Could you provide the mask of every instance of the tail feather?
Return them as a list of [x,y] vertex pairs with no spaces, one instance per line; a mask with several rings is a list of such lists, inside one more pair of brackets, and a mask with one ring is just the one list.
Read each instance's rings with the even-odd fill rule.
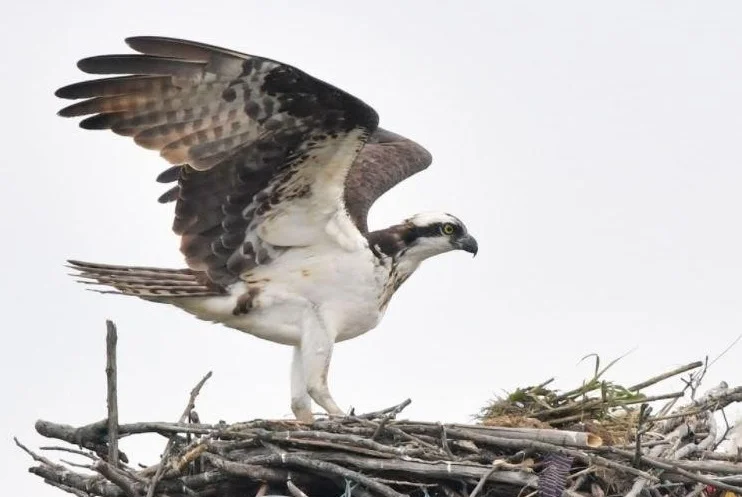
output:
[[99,285],[113,287],[116,291],[105,291],[95,290],[103,293],[110,293],[135,296],[146,298],[211,296],[223,294],[223,289],[210,282],[203,273],[189,269],[171,269],[148,267],[111,265],[69,260],[69,267],[79,272],[71,276],[77,277],[79,282],[89,285]]

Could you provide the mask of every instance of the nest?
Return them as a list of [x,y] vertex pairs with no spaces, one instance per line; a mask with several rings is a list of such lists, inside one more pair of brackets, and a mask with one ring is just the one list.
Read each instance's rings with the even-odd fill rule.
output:
[[[603,495],[703,495],[727,493],[742,495],[742,463],[739,456],[714,451],[732,427],[718,427],[714,414],[734,402],[742,402],[742,387],[731,388],[724,384],[697,396],[704,362],[689,364],[627,389],[601,379],[605,369],[578,388],[567,392],[552,391],[544,384],[521,389],[490,403],[480,414],[478,424],[428,423],[400,419],[400,414],[410,401],[373,413],[319,419],[310,425],[288,420],[256,420],[232,424],[201,422],[194,408],[197,395],[211,374],[207,374],[194,388],[179,421],[119,424],[116,397],[115,326],[108,322],[108,418],[79,428],[40,420],[35,425],[39,434],[69,443],[69,447],[47,447],[41,449],[70,452],[83,458],[84,464],[53,461],[15,441],[37,463],[28,470],[51,485],[79,496],[150,497],[163,494],[172,497],[265,497],[283,495],[298,497],[352,496],[361,497],[437,497]],[[117,448],[120,438],[146,433],[161,435],[166,443],[159,464],[147,467],[136,466]],[[686,372],[692,372],[682,391],[647,398],[642,389]],[[666,405],[653,410],[660,400]]]

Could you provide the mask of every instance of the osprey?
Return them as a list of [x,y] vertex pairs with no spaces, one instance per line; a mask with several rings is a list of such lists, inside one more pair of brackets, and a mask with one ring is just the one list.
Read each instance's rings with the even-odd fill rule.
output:
[[175,202],[174,232],[179,235],[187,269],[121,266],[69,261],[83,282],[111,286],[114,292],[173,305],[204,320],[219,323],[267,340],[292,346],[291,409],[299,421],[312,422],[312,399],[330,415],[344,415],[328,390],[327,375],[334,343],[359,336],[378,325],[394,292],[426,258],[456,249],[477,253],[477,243],[460,220],[446,213],[421,213],[389,228],[368,232],[367,213],[376,199],[399,182],[429,166],[432,159],[428,151],[412,141],[378,127],[378,114],[363,101],[294,67],[269,59],[191,41],[157,37],[132,37],[125,42],[139,54],[97,56],[80,60],[77,66],[85,73],[119,75],[80,82],[56,90],[57,97],[82,100],[59,111],[61,117],[92,115],[79,122],[83,129],[109,129],[120,135],[132,137],[138,145],[156,151],[173,166],[158,175],[159,182],[176,184],[159,198],[161,203]]

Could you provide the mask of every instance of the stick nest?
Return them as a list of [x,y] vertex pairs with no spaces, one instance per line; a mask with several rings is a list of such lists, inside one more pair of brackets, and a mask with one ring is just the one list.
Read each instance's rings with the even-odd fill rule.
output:
[[[79,428],[40,420],[36,424],[37,433],[72,445],[41,448],[73,454],[85,463],[55,462],[15,441],[37,463],[28,470],[49,484],[80,497],[152,497],[159,494],[174,497],[272,497],[276,495],[298,497],[403,497],[430,497],[624,495],[680,496],[691,495],[742,495],[742,457],[714,451],[732,427],[718,427],[714,414],[734,402],[742,402],[742,387],[730,388],[725,383],[697,397],[697,389],[704,372],[703,363],[692,363],[627,389],[601,379],[604,370],[578,388],[566,392],[550,391],[546,384],[524,388],[491,402],[479,415],[479,423],[470,425],[419,422],[397,419],[410,400],[376,413],[319,419],[310,425],[288,420],[259,420],[230,424],[201,423],[194,409],[195,400],[209,373],[194,389],[178,422],[148,422],[119,424],[116,409],[115,326],[108,324],[108,418]],[[161,435],[166,443],[159,465],[136,467],[118,447],[119,439],[144,433]],[[642,389],[688,371],[693,371],[683,390],[662,396],[646,397]],[[654,411],[656,403],[663,400],[666,404]]]

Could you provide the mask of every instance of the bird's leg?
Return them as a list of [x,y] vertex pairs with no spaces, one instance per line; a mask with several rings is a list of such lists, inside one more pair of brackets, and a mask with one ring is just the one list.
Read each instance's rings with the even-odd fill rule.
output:
[[300,347],[301,361],[303,368],[304,378],[306,382],[308,395],[330,415],[345,416],[344,412],[336,403],[330,394],[327,382],[328,373],[334,342],[334,338],[313,310],[312,316],[305,319]]
[[301,349],[297,345],[293,351],[291,374],[291,408],[297,420],[311,424],[314,420],[311,410],[311,399],[307,390],[307,383],[305,378],[302,360]]

